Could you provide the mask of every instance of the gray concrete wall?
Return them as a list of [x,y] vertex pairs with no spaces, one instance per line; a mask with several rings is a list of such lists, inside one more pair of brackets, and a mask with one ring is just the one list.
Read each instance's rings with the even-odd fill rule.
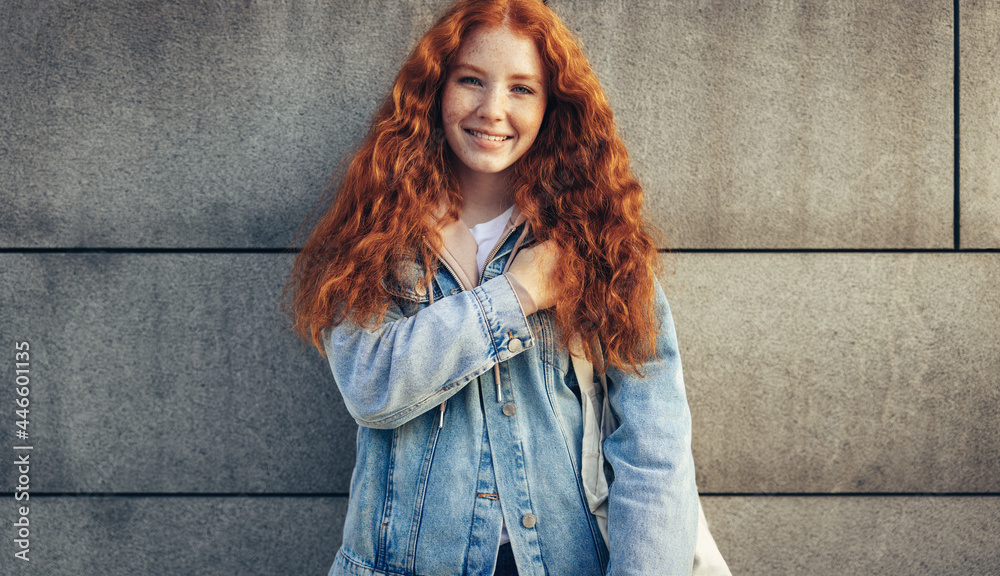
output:
[[[662,278],[675,312],[692,410],[699,487],[715,537],[736,574],[1000,574],[1000,90],[1000,8],[995,2],[619,1],[551,0],[582,40],[609,93],[647,195],[648,215],[669,233],[671,275]],[[14,451],[4,447],[0,512],[0,574],[324,574],[339,542],[354,449],[354,426],[318,355],[295,340],[277,307],[295,232],[343,154],[355,143],[402,58],[445,1],[7,0],[0,5],[0,330],[9,368],[17,340],[31,342],[31,564],[14,561]],[[0,387],[8,446],[15,440],[13,386]]]

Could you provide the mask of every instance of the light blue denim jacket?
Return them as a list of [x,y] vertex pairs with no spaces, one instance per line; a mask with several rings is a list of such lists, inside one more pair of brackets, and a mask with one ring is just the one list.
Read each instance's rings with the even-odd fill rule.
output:
[[[367,330],[348,320],[325,331],[325,344],[332,373],[348,409],[359,425],[356,460],[342,542],[330,575],[492,575],[504,519],[520,575],[691,575],[698,509],[693,460],[690,448],[690,419],[672,319],[662,288],[656,284],[655,310],[661,323],[655,358],[644,364],[645,379],[611,367],[608,372],[610,403],[621,425],[604,443],[605,457],[615,473],[608,502],[610,553],[587,506],[580,478],[582,423],[576,381],[567,350],[560,346],[557,329],[548,309],[525,315],[516,289],[524,290],[502,272],[524,224],[511,223],[484,269],[480,285],[467,286],[468,276],[442,258],[432,284],[433,295],[400,289],[378,330]],[[499,362],[501,398],[498,402],[493,366]]]

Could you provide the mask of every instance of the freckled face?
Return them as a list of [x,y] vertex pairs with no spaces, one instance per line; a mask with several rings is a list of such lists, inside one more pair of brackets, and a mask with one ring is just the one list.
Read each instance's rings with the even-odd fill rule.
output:
[[462,44],[447,77],[442,97],[442,121],[447,141],[459,163],[456,167],[461,172],[466,170],[483,174],[502,174],[527,152],[537,136],[545,111],[547,99],[544,71],[539,53],[532,40],[505,27],[479,28],[471,31]]

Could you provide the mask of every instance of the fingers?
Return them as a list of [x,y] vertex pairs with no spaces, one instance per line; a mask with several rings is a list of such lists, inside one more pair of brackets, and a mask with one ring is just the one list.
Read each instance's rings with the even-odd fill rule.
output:
[[549,240],[521,250],[516,255],[509,270],[525,288],[534,300],[539,309],[549,308],[555,304],[555,293],[548,284],[555,275],[559,257],[559,249],[554,240]]

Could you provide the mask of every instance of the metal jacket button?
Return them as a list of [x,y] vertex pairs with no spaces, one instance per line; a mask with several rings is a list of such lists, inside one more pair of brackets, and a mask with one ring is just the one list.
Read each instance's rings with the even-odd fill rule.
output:
[[523,347],[521,340],[515,338],[510,341],[508,345],[508,350],[512,353],[517,353],[521,351]]
[[532,528],[536,523],[536,517],[532,514],[528,514],[524,515],[522,519],[522,523],[525,528]]
[[503,414],[509,417],[516,415],[516,406],[514,402],[508,402],[503,405],[502,410]]

